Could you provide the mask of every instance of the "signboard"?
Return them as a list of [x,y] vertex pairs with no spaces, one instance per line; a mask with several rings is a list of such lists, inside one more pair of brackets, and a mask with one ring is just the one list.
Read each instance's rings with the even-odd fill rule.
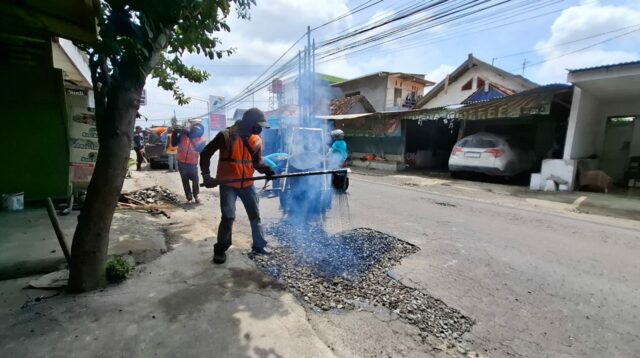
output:
[[402,116],[406,119],[425,120],[435,120],[443,118],[452,119],[477,120],[526,117],[533,115],[549,115],[551,110],[551,105],[558,91],[547,91],[545,92],[535,93],[526,95],[518,94],[489,101],[466,105],[459,108],[442,108],[434,109],[409,111]]
[[225,102],[225,98],[221,96],[209,96],[209,102],[210,106],[209,111],[209,130],[214,131],[218,131],[223,130],[226,126],[226,118],[225,109],[226,111]]
[[73,113],[69,122],[70,174],[70,180],[74,183],[88,183],[91,177],[97,159],[99,144],[98,145],[97,133],[94,114],[78,108],[76,108]]
[[348,119],[336,121],[335,124],[336,128],[342,129],[345,133],[346,136],[384,137],[400,137],[402,132],[401,129],[401,120],[398,118],[355,118],[351,119]]

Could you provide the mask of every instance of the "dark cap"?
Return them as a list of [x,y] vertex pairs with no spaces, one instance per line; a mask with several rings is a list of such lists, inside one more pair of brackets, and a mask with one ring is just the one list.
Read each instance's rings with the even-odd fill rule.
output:
[[257,108],[252,108],[243,113],[242,121],[249,125],[257,124],[265,128],[270,128],[267,122],[263,112]]

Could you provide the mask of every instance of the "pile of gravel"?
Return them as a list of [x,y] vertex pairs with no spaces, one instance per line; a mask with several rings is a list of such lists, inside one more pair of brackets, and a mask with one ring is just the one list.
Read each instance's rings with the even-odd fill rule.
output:
[[341,309],[357,309],[380,305],[390,310],[419,329],[422,337],[433,336],[460,341],[462,334],[470,330],[474,322],[443,302],[421,291],[405,286],[386,273],[403,258],[418,251],[417,247],[394,237],[371,229],[361,228],[343,232],[336,235],[329,235],[319,226],[295,226],[284,222],[267,226],[267,233],[276,237],[281,246],[273,248],[273,254],[268,256],[259,255],[252,258],[267,275],[274,278],[291,291],[299,298],[311,306],[322,310]]

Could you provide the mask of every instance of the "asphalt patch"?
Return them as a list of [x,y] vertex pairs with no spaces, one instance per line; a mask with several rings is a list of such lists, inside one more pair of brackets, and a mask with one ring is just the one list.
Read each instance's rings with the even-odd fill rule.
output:
[[274,248],[271,256],[257,255],[252,258],[265,274],[272,277],[306,304],[317,310],[345,310],[368,309],[374,306],[383,306],[419,329],[421,337],[425,339],[430,336],[461,342],[463,334],[469,331],[475,322],[454,308],[448,306],[442,301],[420,290],[406,286],[387,273],[405,257],[420,250],[416,246],[387,234],[366,227],[342,232],[335,235],[328,234],[318,225],[295,225],[283,222],[266,226],[266,231],[278,241],[280,246]]

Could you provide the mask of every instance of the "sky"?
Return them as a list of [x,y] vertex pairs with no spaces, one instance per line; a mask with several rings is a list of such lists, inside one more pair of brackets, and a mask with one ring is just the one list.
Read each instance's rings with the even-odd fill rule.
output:
[[[345,78],[350,78],[381,71],[393,71],[424,74],[428,80],[438,82],[462,63],[471,53],[478,58],[510,72],[523,75],[538,84],[565,83],[567,70],[606,64],[640,60],[640,0],[511,0],[503,5],[455,22],[439,25],[404,38],[386,43],[360,52],[334,58],[327,62],[317,64],[316,71]],[[145,126],[167,123],[174,112],[179,120],[207,113],[206,99],[211,95],[223,96],[228,100],[236,96],[253,81],[305,33],[308,25],[314,28],[349,13],[353,9],[364,3],[372,6],[312,31],[312,37],[318,44],[348,30],[372,23],[407,6],[419,6],[427,1],[387,0],[257,0],[251,11],[251,20],[240,19],[232,13],[227,20],[232,32],[220,34],[221,48],[234,48],[236,53],[220,60],[211,61],[203,56],[189,54],[183,57],[184,62],[210,72],[210,79],[199,85],[180,80],[179,85],[192,100],[188,105],[180,106],[173,101],[171,93],[158,88],[154,79],[148,78],[146,88],[148,103],[139,110],[148,120],[140,123]],[[269,94],[264,89],[238,105],[227,108],[228,115],[232,115],[236,107],[270,109]],[[304,44],[300,43],[283,58],[291,59]],[[413,18],[430,16],[430,12],[426,11],[404,20],[404,25]],[[382,27],[369,33],[382,33],[390,27]],[[389,26],[403,25],[402,21]]]

